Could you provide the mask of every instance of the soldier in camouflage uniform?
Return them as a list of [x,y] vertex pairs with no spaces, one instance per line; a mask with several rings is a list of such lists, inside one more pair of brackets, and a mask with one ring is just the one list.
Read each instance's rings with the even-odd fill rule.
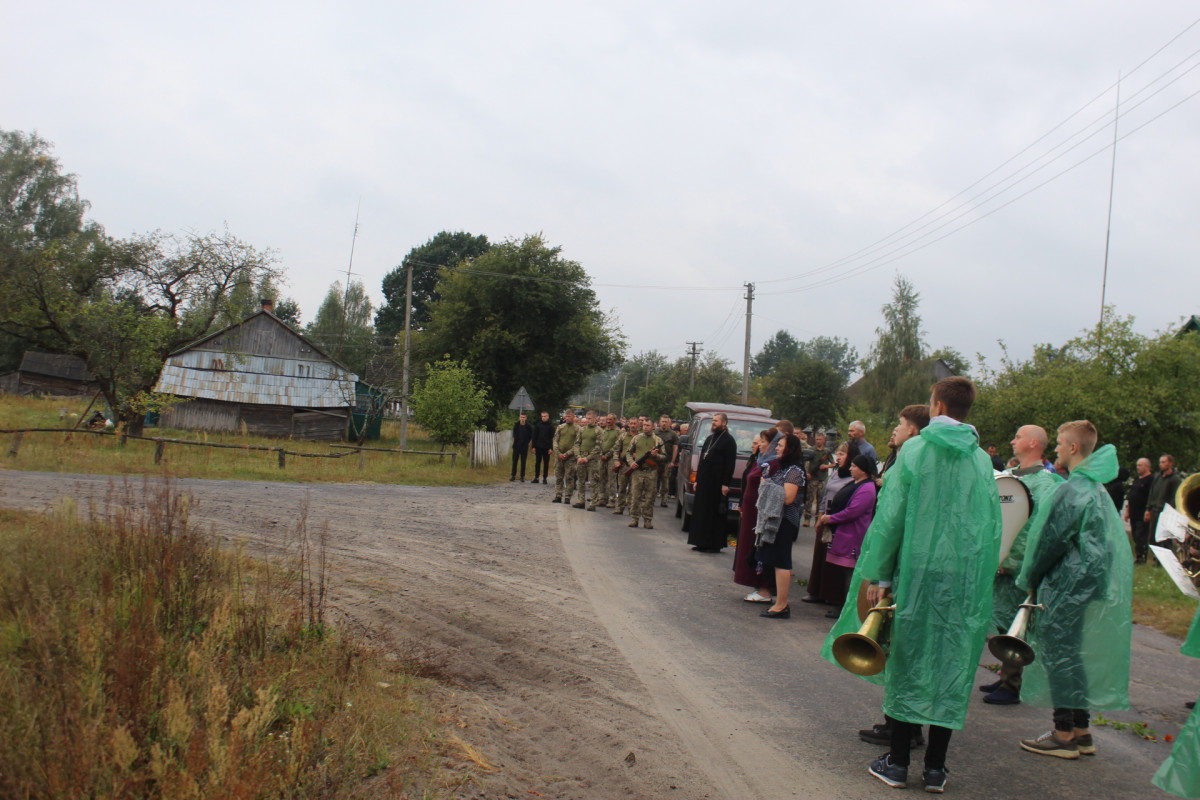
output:
[[613,515],[622,515],[629,503],[629,496],[630,476],[624,471],[628,463],[624,458],[634,434],[632,428],[637,421],[630,419],[626,428],[622,430],[616,444],[612,466],[616,489],[616,505]]
[[615,507],[616,481],[616,475],[612,469],[615,463],[614,456],[620,438],[621,432],[616,426],[616,416],[610,413],[605,417],[601,445],[601,465],[599,483],[599,493],[598,506],[610,508]]
[[826,437],[824,433],[818,432],[814,435],[815,445],[806,466],[807,480],[807,494],[804,509],[804,526],[808,527],[812,519],[816,518],[820,499],[824,493],[827,479],[831,465],[835,467],[832,456],[826,445]]
[[[630,508],[632,520],[628,527],[638,527],[639,518],[643,520],[645,529],[653,529],[653,511],[657,477],[657,467],[643,465],[632,473],[630,484],[631,497]],[[649,419],[644,419],[642,433],[633,437],[626,452],[626,459],[631,465],[648,454],[660,459],[664,458],[664,447],[661,439],[654,432],[654,423]]]
[[670,416],[665,414],[660,417],[659,428],[655,432],[664,445],[663,458],[657,469],[658,485],[658,493],[661,507],[666,508],[671,489],[670,483],[671,469],[678,451],[679,436],[672,428]]
[[[575,444],[574,455],[577,465],[576,470],[577,480],[578,500],[573,504],[574,508],[586,508],[590,511],[595,511],[601,468],[601,447],[603,430],[597,426],[596,411],[588,410],[585,415],[585,424],[580,430]],[[591,487],[591,504],[587,505],[588,491]]]
[[554,461],[556,481],[554,503],[562,503],[564,496],[569,503],[576,484],[576,460],[572,457],[579,431],[573,411],[567,411],[562,424],[558,426],[554,434],[552,450]]

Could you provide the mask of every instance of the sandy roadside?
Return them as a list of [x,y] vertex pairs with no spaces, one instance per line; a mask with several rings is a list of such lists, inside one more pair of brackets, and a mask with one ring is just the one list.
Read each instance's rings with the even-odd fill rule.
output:
[[[398,654],[416,652],[440,664],[455,683],[446,689],[448,710],[456,717],[456,733],[496,769],[477,768],[478,779],[455,796],[469,798],[719,797],[679,735],[656,717],[655,703],[600,621],[570,568],[558,531],[558,506],[529,500],[540,488],[522,484],[466,489],[349,485],[304,485],[188,480],[176,484],[197,498],[193,519],[223,536],[269,550],[281,545],[305,514],[310,531],[328,529],[332,609],[383,647]],[[39,511],[62,495],[73,496],[83,507],[115,492],[141,496],[141,481],[115,483],[107,477],[0,471],[0,505]]]

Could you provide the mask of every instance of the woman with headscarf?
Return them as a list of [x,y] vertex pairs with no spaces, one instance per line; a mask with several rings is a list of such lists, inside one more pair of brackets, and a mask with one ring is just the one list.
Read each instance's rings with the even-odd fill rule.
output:
[[[840,587],[840,572],[832,565],[826,564],[826,554],[829,542],[819,532],[814,538],[814,547],[806,594],[800,601],[807,603],[820,603],[840,606],[845,594]],[[837,448],[833,457],[837,468],[830,471],[821,497],[818,504],[818,518],[826,513],[828,504],[842,487],[851,482],[849,452],[851,448],[858,454],[857,443],[842,442]]]
[[[752,444],[751,456],[742,475],[741,515],[733,568],[735,583],[752,588],[752,592],[744,597],[745,602],[758,603],[773,603],[775,594],[775,575],[773,570],[758,571],[754,544],[757,519],[757,502],[763,469],[760,465],[760,454],[769,449],[770,442],[776,435],[776,428],[768,428],[757,435]],[[773,462],[775,458],[773,454],[766,464]]]
[[763,480],[769,480],[783,490],[783,511],[779,526],[771,542],[763,541],[756,549],[757,568],[764,572],[774,570],[776,590],[774,603],[759,616],[770,618],[789,618],[788,594],[791,582],[792,556],[792,547],[798,535],[803,499],[803,488],[806,480],[801,441],[793,432],[781,437],[777,446],[778,462],[764,466]]
[[[860,553],[863,540],[874,516],[876,501],[876,487],[874,481],[876,463],[866,455],[858,455],[850,465],[851,481],[841,488],[828,506],[827,513],[818,518],[817,533],[829,541],[825,562],[835,570],[838,577],[836,587],[840,589],[843,604],[849,588],[849,582]],[[841,602],[826,615],[835,619],[839,617]]]

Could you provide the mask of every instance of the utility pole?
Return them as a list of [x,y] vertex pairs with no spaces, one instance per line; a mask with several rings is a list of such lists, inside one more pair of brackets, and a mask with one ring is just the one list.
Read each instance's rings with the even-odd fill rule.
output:
[[412,289],[414,264],[410,261],[406,261],[406,292],[404,346],[402,376],[400,439],[400,449],[405,449],[407,445],[407,426],[409,411],[409,396],[411,329]]
[[742,396],[742,405],[748,405],[749,397],[749,374],[750,360],[752,305],[754,294],[754,284],[748,282],[744,284],[746,288],[746,331],[744,353]]
[[623,386],[621,404],[620,416],[623,417],[625,416],[624,411],[625,402],[628,379],[628,374],[624,374]]
[[702,344],[702,342],[686,342],[689,346],[689,353],[691,362],[690,379],[690,384],[689,391],[694,391],[694,387],[696,368],[696,362],[698,354],[698,346]]

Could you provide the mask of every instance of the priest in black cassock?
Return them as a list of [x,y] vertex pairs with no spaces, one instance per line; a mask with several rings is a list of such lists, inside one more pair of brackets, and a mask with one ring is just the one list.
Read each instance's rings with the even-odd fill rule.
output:
[[733,436],[728,431],[727,415],[718,412],[714,417],[710,434],[702,447],[697,473],[697,478],[688,543],[697,551],[711,553],[720,552],[727,544],[727,498],[737,459],[737,446]]

